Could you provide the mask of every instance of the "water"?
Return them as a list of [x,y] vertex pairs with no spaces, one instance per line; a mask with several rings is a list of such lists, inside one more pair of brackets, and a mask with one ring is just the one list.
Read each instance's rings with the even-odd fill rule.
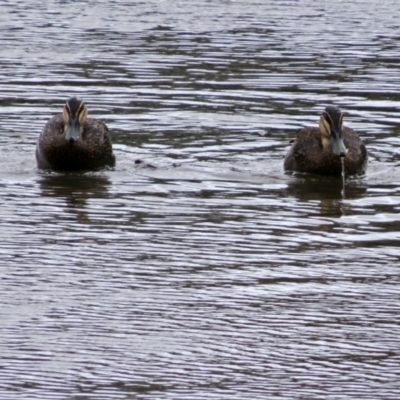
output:
[[341,169],[342,183],[343,187],[342,192],[342,196],[344,199],[345,195],[346,177],[345,172],[345,161],[344,157],[341,157]]
[[[0,127],[0,184],[2,189],[0,247],[1,270],[0,399],[333,399],[397,399],[400,393],[399,320],[399,144],[398,3],[360,0],[351,3],[303,1],[148,1],[89,1],[2,2],[0,17]],[[83,98],[91,115],[103,119],[112,131],[117,164],[116,169],[86,174],[42,173],[35,168],[34,145],[44,124],[72,94]],[[346,111],[345,124],[358,131],[369,149],[369,166],[365,178],[347,179],[344,199],[342,179],[284,174],[282,161],[290,140],[301,126],[317,124],[321,110],[332,102]]]

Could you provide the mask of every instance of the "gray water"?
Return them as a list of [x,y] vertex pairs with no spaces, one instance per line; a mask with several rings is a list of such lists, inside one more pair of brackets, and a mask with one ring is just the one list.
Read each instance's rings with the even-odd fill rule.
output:
[[[370,0],[342,1],[150,1],[142,2],[98,0],[37,2],[26,0],[0,3],[0,174],[1,196],[0,219],[0,399],[93,399],[400,399],[400,267],[398,247],[400,243],[400,121],[399,2]],[[90,115],[104,120],[111,130],[117,162],[116,169],[84,174],[43,173],[36,168],[34,153],[36,140],[47,119],[61,110],[66,99],[75,94],[85,101]],[[358,132],[367,145],[370,157],[366,177],[346,180],[344,196],[341,179],[284,174],[283,161],[290,140],[301,126],[317,124],[320,112],[328,104],[336,104],[345,111],[345,123]]]

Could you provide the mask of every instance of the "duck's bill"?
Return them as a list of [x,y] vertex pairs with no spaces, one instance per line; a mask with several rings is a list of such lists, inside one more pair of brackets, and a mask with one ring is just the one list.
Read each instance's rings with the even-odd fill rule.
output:
[[66,140],[70,142],[73,142],[79,140],[80,136],[80,129],[79,122],[77,118],[71,118],[70,117],[68,126],[65,135]]
[[348,151],[345,146],[342,137],[341,132],[337,133],[338,132],[332,132],[331,138],[331,142],[333,153],[341,157],[345,157]]

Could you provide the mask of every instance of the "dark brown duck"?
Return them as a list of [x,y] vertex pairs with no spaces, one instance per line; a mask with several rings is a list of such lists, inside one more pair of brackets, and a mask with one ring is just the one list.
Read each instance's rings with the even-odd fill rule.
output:
[[322,113],[320,118],[319,127],[308,127],[304,128],[298,133],[285,157],[284,164],[284,169],[288,171],[304,172],[322,175],[340,176],[342,171],[341,157],[344,157],[345,169],[345,175],[360,175],[365,173],[368,158],[366,147],[357,134],[350,128],[343,126],[343,115],[341,111],[338,107],[328,106]]
[[72,97],[66,103],[62,113],[51,118],[46,124],[38,140],[36,148],[36,158],[38,167],[42,169],[49,169],[62,171],[95,170],[107,166],[111,167],[115,165],[115,157],[112,150],[112,145],[109,132],[106,124],[99,120],[92,118],[87,118],[88,111],[84,103],[76,97]]

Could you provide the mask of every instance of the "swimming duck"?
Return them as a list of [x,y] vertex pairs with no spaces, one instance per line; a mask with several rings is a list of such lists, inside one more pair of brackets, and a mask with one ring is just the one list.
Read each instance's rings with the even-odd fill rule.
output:
[[99,120],[92,118],[87,118],[88,111],[83,101],[75,97],[71,97],[66,103],[62,113],[51,118],[46,124],[38,140],[36,148],[36,158],[38,167],[42,169],[49,169],[63,171],[92,170],[115,165],[115,157],[112,150],[112,145],[109,132],[106,124]]
[[319,124],[319,128],[315,127],[308,127],[304,128],[298,133],[285,157],[284,164],[284,169],[288,171],[293,171],[304,172],[322,175],[341,175],[342,169],[341,162],[341,158],[344,157],[345,170],[345,175],[359,175],[365,172],[368,157],[366,147],[357,134],[350,128],[343,126],[343,114],[339,107],[329,106],[321,113]]

